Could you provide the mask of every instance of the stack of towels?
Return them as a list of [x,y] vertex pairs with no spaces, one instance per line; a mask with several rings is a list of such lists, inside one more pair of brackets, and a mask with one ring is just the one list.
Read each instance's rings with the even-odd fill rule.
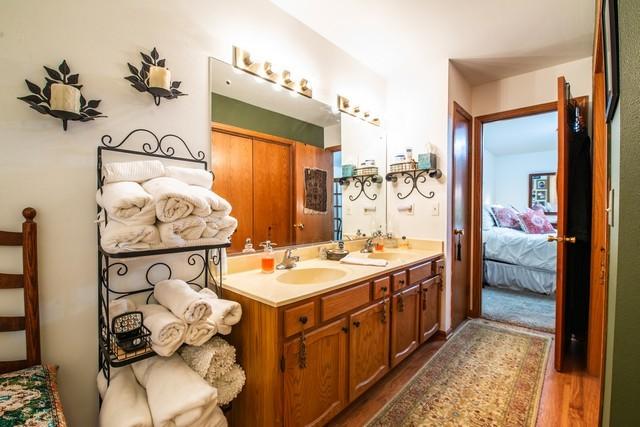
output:
[[205,170],[163,165],[159,160],[123,162],[107,163],[103,168],[104,183],[96,195],[97,204],[102,208],[98,220],[104,224],[106,218],[106,225],[101,227],[101,245],[107,252],[115,253],[119,252],[189,246],[222,244],[228,242],[230,237],[237,227],[237,220],[230,216],[232,208],[227,201],[210,190],[213,182],[213,175]]
[[137,305],[130,299],[122,299],[111,301],[109,309],[111,317],[130,311],[136,310],[142,312],[144,325],[151,331],[151,342],[153,350],[160,356],[169,357],[184,343],[194,346],[201,346],[218,333],[225,335],[229,334],[233,325],[240,321],[242,314],[241,306],[237,302],[221,299],[212,291],[206,288],[197,291],[184,281],[180,280],[166,280],[156,283],[153,295],[159,304],[145,304]]
[[239,394],[243,387],[246,379],[245,373],[241,367],[236,362],[236,355],[235,348],[229,344],[223,339],[217,336],[201,346],[183,346],[178,352],[190,368],[191,368],[208,383],[217,389],[218,393],[218,405],[225,405],[229,403]]

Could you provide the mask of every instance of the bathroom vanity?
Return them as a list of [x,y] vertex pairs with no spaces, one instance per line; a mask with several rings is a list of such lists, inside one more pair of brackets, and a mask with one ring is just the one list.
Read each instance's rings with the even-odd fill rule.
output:
[[238,362],[246,370],[247,380],[244,390],[234,402],[229,415],[230,426],[296,426],[323,425],[361,395],[439,330],[440,304],[444,267],[443,251],[440,243],[427,248],[408,250],[394,249],[379,253],[359,255],[388,260],[387,267],[352,265],[306,257],[292,269],[265,275],[254,269],[230,274],[225,277],[224,297],[240,302],[243,308],[243,320],[228,338],[237,350]]

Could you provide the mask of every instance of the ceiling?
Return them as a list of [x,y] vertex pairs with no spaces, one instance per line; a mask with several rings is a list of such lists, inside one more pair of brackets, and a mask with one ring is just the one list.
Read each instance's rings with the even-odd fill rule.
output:
[[483,135],[483,148],[498,156],[555,150],[557,149],[557,112],[552,112],[487,123],[483,125],[482,131]]
[[270,0],[275,4],[377,72],[388,77],[402,68],[426,66],[436,59],[450,58],[471,84],[475,85],[590,56],[592,50],[595,9],[595,0],[393,0]]

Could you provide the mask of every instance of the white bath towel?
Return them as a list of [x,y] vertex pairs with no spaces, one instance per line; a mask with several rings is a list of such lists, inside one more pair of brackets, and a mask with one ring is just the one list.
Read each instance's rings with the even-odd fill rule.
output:
[[360,257],[348,255],[340,260],[341,263],[356,265],[386,267],[389,261],[380,259],[375,259],[363,257]]
[[229,335],[232,331],[232,326],[227,325],[223,324],[218,324],[218,329],[217,333],[223,335]]
[[153,423],[149,407],[147,403],[147,395],[145,390],[137,381],[131,368],[128,366],[121,368],[110,368],[111,380],[107,387],[107,381],[102,371],[98,371],[97,381],[99,393],[103,400],[99,416],[99,427],[152,427]]
[[198,186],[209,189],[212,187],[213,181],[213,176],[211,172],[206,170],[173,166],[165,166],[165,175],[179,180],[187,184]]
[[160,235],[158,229],[155,225],[125,225],[118,221],[109,221],[106,227],[101,225],[101,245],[104,250],[110,253],[114,253],[139,250],[148,250],[157,248],[160,244]]
[[193,195],[198,197],[206,201],[209,211],[204,211],[194,210],[194,214],[196,215],[205,217],[211,215],[221,218],[230,214],[232,210],[230,203],[225,199],[220,196],[209,189],[198,186],[192,185],[189,187]]
[[171,177],[162,177],[152,179],[142,184],[145,191],[152,195],[155,203],[157,218],[163,222],[171,222],[188,216],[193,213],[199,216],[208,216],[211,212],[208,201],[190,189],[200,187],[189,185]]
[[151,225],[155,223],[155,205],[152,196],[144,190],[140,184],[133,182],[115,182],[117,183],[106,184],[102,186],[102,191],[99,189],[96,194],[96,202],[107,212],[109,220],[116,220],[127,225]]
[[178,219],[172,222],[158,223],[158,227],[161,240],[167,247],[179,247],[186,246],[188,240],[196,240],[202,238],[207,224],[203,218],[193,215],[191,215],[184,218]]
[[238,364],[234,364],[228,372],[215,378],[205,378],[207,382],[217,389],[218,393],[218,405],[226,405],[236,398],[241,391],[246,381],[246,375],[243,369]]
[[236,324],[240,321],[242,314],[242,308],[240,304],[234,301],[227,300],[218,298],[216,294],[208,288],[204,288],[198,292],[203,297],[210,303],[212,311],[211,317],[218,325],[222,324],[223,325],[232,326]]
[[227,427],[228,423],[221,409],[217,405],[211,412],[208,418],[205,422],[201,427]]
[[219,217],[213,214],[203,218],[206,225],[202,237],[211,238],[227,239],[233,234],[237,227],[238,223],[237,219],[231,216]]
[[197,321],[190,324],[187,329],[184,343],[194,346],[201,346],[212,338],[216,334],[218,329],[216,322],[212,321],[210,316],[209,318]]
[[103,165],[104,183],[107,184],[117,182],[128,181],[140,183],[151,179],[163,176],[165,173],[165,168],[161,161],[157,160],[145,160],[147,161],[115,162],[107,163]]
[[152,348],[158,354],[165,357],[170,356],[182,345],[185,339],[187,328],[187,323],[177,317],[164,307],[157,304],[142,304],[136,308],[143,313],[143,323],[148,328],[151,333]]
[[216,379],[230,371],[231,367],[236,363],[236,349],[220,337],[216,336],[199,347],[187,345],[180,348],[178,352],[182,357],[190,368],[191,368],[199,375],[209,381]]
[[210,416],[216,412],[212,407],[217,405],[217,390],[212,387],[190,368],[186,364],[177,354],[167,358],[157,357],[157,356],[134,363],[132,367],[138,382],[146,388],[148,402],[152,417],[154,427],[179,427],[206,426]]
[[109,302],[109,321],[110,326],[113,318],[122,314],[136,310],[136,304],[131,300],[127,298],[121,298],[119,299],[115,299]]
[[181,280],[173,279],[175,280],[165,280],[158,282],[155,286],[154,295],[156,300],[168,309],[179,318],[190,324],[199,320],[205,319],[212,314],[212,307],[208,299],[205,298],[188,284]]

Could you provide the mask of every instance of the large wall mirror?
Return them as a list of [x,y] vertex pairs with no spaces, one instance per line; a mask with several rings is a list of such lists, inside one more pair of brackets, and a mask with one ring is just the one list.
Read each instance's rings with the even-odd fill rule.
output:
[[[316,100],[308,98],[240,70],[222,61],[211,57],[209,67],[210,83],[212,166],[215,176],[214,191],[229,200],[239,224],[229,252],[237,253],[243,250],[246,239],[251,239],[255,246],[268,239],[279,247],[354,238],[363,234],[369,235],[376,230],[386,231],[386,186],[382,179],[386,171],[386,138],[383,129],[353,117],[336,112],[334,108]],[[366,176],[342,179],[343,170],[349,171],[353,165],[356,173],[375,172]]]
[[546,214],[554,215],[557,214],[557,210],[558,204],[556,188],[557,188],[556,177],[556,173],[552,172],[546,173],[529,174],[529,208],[542,208]]

